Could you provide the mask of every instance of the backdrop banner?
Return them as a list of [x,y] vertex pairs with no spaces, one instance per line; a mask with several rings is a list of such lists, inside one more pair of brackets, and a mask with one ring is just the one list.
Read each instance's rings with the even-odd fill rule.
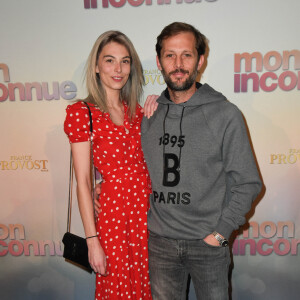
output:
[[[84,77],[84,65],[94,42],[100,34],[107,30],[120,30],[130,37],[135,46],[143,64],[145,80],[144,99],[150,94],[160,94],[166,85],[161,73],[156,66],[155,49],[156,38],[164,26],[176,21],[186,22],[193,25],[209,38],[209,51],[201,82],[206,82],[222,93],[243,112],[266,190],[255,202],[246,225],[236,233],[231,243],[233,266],[231,277],[232,300],[298,299],[300,290],[299,246],[300,242],[300,118],[300,57],[299,20],[300,2],[296,0],[127,0],[23,0],[0,1],[0,127],[0,204],[0,298],[4,300],[19,299],[64,299],[94,299],[95,277],[65,261],[62,256],[63,251],[62,236],[66,230],[69,160],[69,142],[63,130],[66,106],[86,96]],[[72,232],[83,235],[83,228],[76,205],[73,211]],[[189,295],[190,300],[196,299],[192,283]]]

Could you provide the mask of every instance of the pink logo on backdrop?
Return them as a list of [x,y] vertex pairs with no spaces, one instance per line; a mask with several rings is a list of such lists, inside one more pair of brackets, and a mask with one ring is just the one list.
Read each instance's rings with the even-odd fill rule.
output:
[[290,91],[294,89],[300,90],[300,64],[300,51],[295,49],[290,51],[286,50],[282,52],[282,54],[276,51],[269,51],[264,55],[259,52],[248,53],[248,52],[234,54],[234,93],[248,92],[248,89],[258,93],[261,90],[267,92],[272,92],[278,88],[284,91]]
[[58,100],[62,98],[66,100],[70,100],[74,99],[77,95],[77,88],[74,82],[70,81],[64,81],[60,83],[56,81],[51,83],[45,82],[11,82],[10,74],[8,65],[0,62],[0,74],[3,73],[3,78],[5,83],[0,83],[0,102],[3,102],[7,100],[12,101],[16,101],[16,98],[22,101],[32,101],[33,99],[40,100]]
[[60,241],[46,240],[36,241],[38,240],[30,240],[26,239],[25,232],[25,226],[22,224],[11,224],[7,225],[3,224],[0,224],[0,257],[8,255],[15,256],[22,256],[20,255],[29,256],[44,256],[48,255],[53,256],[62,256],[63,252]]
[[243,235],[235,239],[232,247],[232,251],[233,255],[238,256],[244,256],[249,253],[251,256],[255,255],[268,256],[272,254],[280,256],[290,255],[294,256],[298,255],[299,249],[300,239],[296,238],[295,233],[295,223],[292,221],[278,221],[276,224],[272,221],[265,221],[261,223],[251,221],[249,224],[249,229],[243,231]]
[[86,9],[93,8],[97,8],[97,0],[84,0],[84,8]]
[[[141,5],[143,4],[148,5],[152,5],[154,1],[156,4],[161,5],[167,4],[168,5],[174,3],[178,4],[187,3],[187,4],[205,2],[216,2],[217,0],[187,0],[153,0],[155,1],[149,0],[101,0],[99,5],[103,7],[103,8],[107,8],[111,6],[118,8],[124,6],[127,2],[132,6],[136,7]],[[98,8],[98,0],[84,0],[84,8],[87,9],[94,9]]]

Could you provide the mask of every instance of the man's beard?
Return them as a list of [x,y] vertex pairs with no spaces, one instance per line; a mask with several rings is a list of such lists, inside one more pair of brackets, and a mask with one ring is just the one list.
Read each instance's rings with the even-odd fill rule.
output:
[[197,64],[194,69],[185,81],[179,84],[175,81],[175,82],[171,80],[171,75],[178,72],[189,74],[189,71],[182,69],[177,69],[173,71],[168,74],[167,75],[162,67],[162,70],[161,71],[165,81],[168,87],[169,88],[174,91],[185,91],[190,89],[195,82],[198,74],[197,68]]

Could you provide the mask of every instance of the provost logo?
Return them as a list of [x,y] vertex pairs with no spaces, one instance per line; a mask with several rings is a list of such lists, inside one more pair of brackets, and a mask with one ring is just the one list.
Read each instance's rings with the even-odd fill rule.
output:
[[128,4],[135,7],[140,6],[143,4],[148,5],[148,6],[154,4],[152,3],[156,3],[159,5],[165,5],[163,4],[169,5],[173,3],[180,4],[186,3],[187,4],[195,3],[208,2],[216,2],[217,0],[186,0],[133,0],[99,0],[101,1],[95,0],[83,0],[85,9],[98,9],[98,3],[102,3],[99,6],[102,6],[102,8],[107,8],[111,6],[118,8],[124,6],[128,1]]
[[9,160],[0,160],[0,171],[8,171],[25,170],[29,170],[29,171],[33,170],[37,171],[48,172],[48,160],[42,159],[43,160],[36,159],[34,160],[31,155],[13,155],[15,156],[11,156]]
[[290,149],[285,153],[274,153],[270,154],[270,164],[282,165],[291,164],[300,163],[300,149]]
[[74,99],[77,95],[77,88],[75,84],[71,81],[64,81],[61,83],[53,81],[50,88],[47,82],[38,83],[40,82],[27,82],[23,83],[19,82],[14,83],[10,83],[9,67],[4,63],[0,63],[0,69],[3,74],[4,82],[9,82],[6,84],[0,83],[0,102],[3,102],[7,100],[12,101],[16,101],[16,96],[22,101],[31,101],[33,98],[33,90],[37,100],[58,100],[61,98],[68,100]]
[[[269,51],[264,56],[261,52],[246,53],[248,52],[234,54],[234,93],[248,92],[248,88],[254,92],[258,92],[261,90],[267,92],[273,92],[278,88],[284,91],[290,91],[294,89],[300,90],[300,65],[300,50],[286,50],[281,53],[274,51]],[[244,71],[242,71],[242,65],[244,65]],[[256,72],[252,72],[254,68]]]
[[165,83],[163,76],[160,71],[161,70],[155,69],[144,69],[144,71],[145,85],[149,85],[148,84],[152,85],[156,84],[160,85],[164,85]]

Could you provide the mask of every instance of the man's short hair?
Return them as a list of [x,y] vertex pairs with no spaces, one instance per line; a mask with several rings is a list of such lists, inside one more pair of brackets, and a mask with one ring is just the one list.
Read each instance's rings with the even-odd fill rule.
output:
[[156,49],[157,55],[160,60],[162,45],[163,41],[168,38],[176,35],[183,32],[190,32],[194,35],[196,43],[196,47],[198,54],[198,59],[199,61],[201,55],[204,55],[206,48],[206,38],[201,32],[191,25],[186,23],[180,22],[175,22],[170,24],[165,27],[157,38]]

